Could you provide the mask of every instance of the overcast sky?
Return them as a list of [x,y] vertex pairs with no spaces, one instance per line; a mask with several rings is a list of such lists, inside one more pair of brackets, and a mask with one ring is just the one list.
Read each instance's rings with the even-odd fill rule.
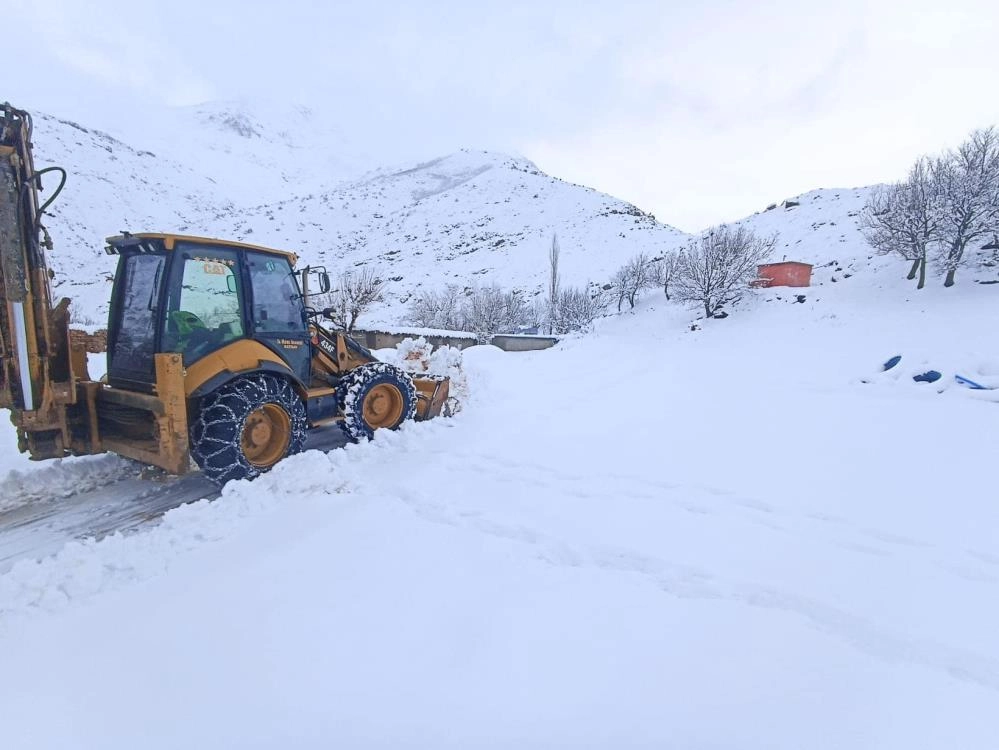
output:
[[0,99],[108,128],[122,107],[154,107],[234,99],[309,103],[367,146],[373,146],[394,161],[400,153],[425,156],[464,147],[491,148],[523,154],[554,175],[614,194],[689,232],[739,217],[811,188],[863,185],[898,178],[917,155],[957,144],[974,127],[999,123],[999,3],[970,0],[841,0],[837,2],[586,2],[344,2],[312,0],[172,0],[160,2],[95,0],[0,0],[6,31]]

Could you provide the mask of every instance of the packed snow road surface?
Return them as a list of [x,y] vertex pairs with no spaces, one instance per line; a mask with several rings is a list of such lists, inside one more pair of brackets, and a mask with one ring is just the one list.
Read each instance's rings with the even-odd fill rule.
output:
[[[217,498],[219,488],[196,471],[180,478],[154,473],[145,478],[141,465],[112,455],[103,455],[36,466],[11,473],[0,484],[0,575],[19,561],[37,560],[56,553],[70,541],[99,540],[113,533],[126,534],[157,522],[165,512],[194,501]],[[343,446],[347,442],[336,427],[311,433],[306,446],[311,450],[328,450]],[[22,468],[26,461],[16,461]]]
[[[478,346],[464,354],[473,395],[458,418],[417,424],[341,450],[295,455],[255,482],[231,482],[218,499],[169,510],[153,528],[69,546],[40,563],[20,562],[0,578],[1,746],[21,748],[624,747],[994,749],[999,711],[999,510],[991,487],[999,444],[994,393],[914,383],[904,367],[959,371],[978,381],[999,377],[989,316],[969,314],[986,297],[940,297],[933,317],[873,295],[831,308],[819,300],[789,305],[762,291],[752,308],[691,331],[687,314],[655,303],[546,352],[513,355]],[[884,374],[879,363],[901,351],[905,365]]]

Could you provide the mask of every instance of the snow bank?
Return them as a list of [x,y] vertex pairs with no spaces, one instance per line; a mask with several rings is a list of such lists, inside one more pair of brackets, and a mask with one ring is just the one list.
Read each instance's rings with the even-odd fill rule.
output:
[[33,470],[11,470],[0,481],[0,513],[32,502],[55,502],[74,494],[89,491],[125,477],[137,475],[143,467],[136,463],[115,455],[105,455],[58,460],[32,464]]
[[462,366],[463,359],[462,350],[455,347],[443,346],[435,349],[423,337],[406,339],[393,348],[379,350],[374,353],[380,360],[394,364],[411,373],[450,377],[450,393],[462,403],[469,397],[468,381]]
[[[33,461],[18,450],[16,432],[10,422],[10,412],[3,408],[0,412],[0,512],[31,502],[54,500],[98,487],[105,483],[138,471],[137,466],[118,457],[106,456],[70,458],[59,461]],[[88,354],[88,369],[92,378],[98,379],[104,374],[106,367],[106,357],[101,354]]]

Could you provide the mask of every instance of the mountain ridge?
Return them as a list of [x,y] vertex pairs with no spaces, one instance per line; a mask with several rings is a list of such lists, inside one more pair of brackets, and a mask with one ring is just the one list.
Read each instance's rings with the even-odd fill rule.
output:
[[[105,320],[114,260],[103,253],[103,238],[119,231],[158,231],[226,238],[296,251],[305,263],[325,265],[333,272],[368,266],[388,280],[384,304],[361,322],[384,325],[405,322],[408,302],[418,290],[456,284],[466,287],[495,283],[531,296],[542,294],[547,280],[547,254],[554,235],[560,240],[563,285],[605,284],[628,259],[640,253],[655,256],[680,247],[694,237],[611,195],[549,175],[524,156],[467,148],[427,159],[361,166],[359,161],[338,173],[322,171],[327,156],[349,150],[331,141],[316,147],[317,133],[336,133],[335,123],[305,128],[315,115],[299,109],[300,121],[270,110],[270,122],[232,103],[215,103],[173,112],[170,117],[196,121],[194,138],[163,141],[163,133],[133,140],[43,112],[36,115],[36,163],[66,166],[71,179],[46,223],[56,243],[51,264],[57,273],[53,293],[73,298],[74,323],[97,327]],[[813,190],[733,223],[764,234],[779,233],[777,252],[795,260],[823,262],[834,248],[867,254],[855,218],[871,188]],[[292,126],[309,130],[299,138]]]

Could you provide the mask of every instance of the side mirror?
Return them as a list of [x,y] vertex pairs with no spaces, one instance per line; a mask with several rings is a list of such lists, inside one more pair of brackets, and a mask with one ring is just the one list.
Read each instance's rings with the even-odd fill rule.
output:
[[[324,294],[329,292],[331,288],[331,283],[329,275],[324,267],[307,266],[295,272],[301,276],[301,282],[302,298],[308,298],[318,294]],[[318,280],[319,288],[319,292],[313,291],[310,287],[310,281],[314,278]]]
[[237,293],[237,288],[235,276],[232,274],[226,275],[226,280],[227,288],[230,293]]

